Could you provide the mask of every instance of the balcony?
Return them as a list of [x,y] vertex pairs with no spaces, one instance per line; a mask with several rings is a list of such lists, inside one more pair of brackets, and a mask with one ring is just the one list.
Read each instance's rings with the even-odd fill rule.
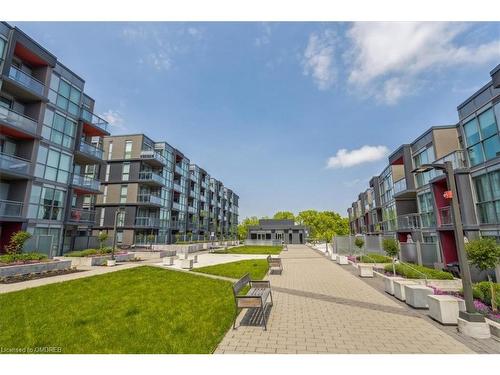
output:
[[22,202],[6,200],[0,200],[0,217],[5,218],[10,218],[14,219],[23,217],[22,216],[23,206]]
[[162,202],[160,197],[149,194],[139,194],[137,199],[138,203],[156,205],[160,206]]
[[437,164],[441,164],[447,161],[453,162],[452,163],[454,169],[458,169],[467,167],[466,160],[464,153],[462,150],[457,150],[446,155],[441,158],[436,160],[434,163]]
[[79,163],[84,165],[89,164],[96,164],[102,162],[104,153],[102,149],[94,145],[81,140],[77,151],[75,154],[75,161]]
[[410,214],[398,216],[397,221],[397,226],[398,230],[412,230],[419,229],[421,228],[421,224],[420,215],[417,213],[412,213],[414,214]]
[[171,229],[177,230],[184,229],[184,223],[180,221],[176,220],[172,220],[171,223]]
[[191,213],[196,213],[196,208],[192,206],[188,206],[188,212]]
[[176,202],[172,202],[172,208],[179,211],[182,211],[182,208],[180,203]]
[[74,175],[72,180],[72,184],[75,190],[84,193],[100,193],[100,183],[99,181],[87,176],[78,175]]
[[145,184],[160,186],[164,186],[164,178],[160,175],[153,172],[144,172],[144,171],[139,173],[139,181],[140,181]]
[[0,170],[2,174],[2,179],[22,179],[30,177],[30,171],[31,161],[29,160],[20,158],[16,156],[0,153]]
[[184,171],[182,169],[180,165],[175,165],[175,171],[177,174],[184,175]]
[[183,190],[180,184],[174,182],[173,187],[175,191],[182,193],[183,191]]
[[[30,75],[11,65],[8,77],[13,81],[14,81],[19,85],[26,89],[31,93],[33,93],[40,97],[44,97],[45,90],[45,86],[42,82]],[[31,99],[37,99],[36,98]]]
[[84,224],[91,224],[95,223],[95,211],[93,210],[88,210],[75,208],[71,208],[69,215],[68,221],[69,223]]
[[166,160],[163,155],[155,151],[151,150],[142,150],[140,154],[140,158],[144,161],[155,167],[161,167],[166,165]]
[[91,136],[96,136],[100,135],[109,134],[108,129],[107,131],[108,126],[108,122],[95,114],[84,108],[83,107],[80,114],[80,118],[84,124],[84,133]]
[[[28,117],[10,109],[6,108],[0,106],[0,129],[2,132],[17,138],[33,138],[37,137],[37,128],[38,124],[35,120]],[[5,127],[4,124],[8,126],[9,127]]]
[[200,195],[200,199],[202,202],[206,202],[206,196],[204,195]]
[[445,226],[452,226],[453,224],[452,213],[451,208],[450,206],[446,206],[438,209],[438,219],[439,225],[440,227]]
[[137,227],[154,228],[158,228],[160,225],[160,220],[159,218],[145,217],[136,217],[135,222],[135,226]]

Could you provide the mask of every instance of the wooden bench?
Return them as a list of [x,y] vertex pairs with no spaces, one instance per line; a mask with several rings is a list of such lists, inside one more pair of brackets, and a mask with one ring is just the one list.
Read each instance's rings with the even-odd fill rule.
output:
[[269,255],[267,258],[267,260],[269,267],[269,272],[271,273],[275,272],[280,274],[281,276],[283,269],[281,258],[274,258]]
[[[271,290],[269,281],[257,281],[251,280],[249,274],[247,273],[233,285],[233,291],[236,307],[236,315],[233,324],[233,329],[236,329],[236,321],[238,314],[238,309],[243,308],[259,309],[262,313],[263,318],[264,330],[267,330],[267,324],[266,313],[268,308],[273,305]],[[248,285],[250,287],[249,291],[244,295],[239,295],[240,291]],[[268,298],[270,298],[270,302],[266,302]]]

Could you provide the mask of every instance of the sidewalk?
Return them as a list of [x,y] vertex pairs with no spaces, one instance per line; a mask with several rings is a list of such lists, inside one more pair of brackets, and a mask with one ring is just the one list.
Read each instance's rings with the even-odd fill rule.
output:
[[243,310],[237,320],[237,330],[230,329],[218,347],[215,353],[437,353],[474,353],[471,349],[439,329],[418,314],[403,307],[350,273],[318,253],[303,245],[289,245],[289,252],[281,252],[285,271],[281,276],[272,274],[269,278],[272,286],[274,302],[269,318],[267,331],[254,324],[255,319],[250,319],[248,311]]

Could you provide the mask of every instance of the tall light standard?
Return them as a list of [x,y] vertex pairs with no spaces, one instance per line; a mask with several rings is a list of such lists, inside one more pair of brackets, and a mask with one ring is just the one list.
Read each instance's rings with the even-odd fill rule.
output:
[[452,161],[445,161],[444,164],[438,163],[424,164],[414,169],[411,173],[423,173],[434,169],[443,171],[445,173],[449,190],[451,193],[451,201],[452,217],[454,229],[455,242],[456,244],[462,282],[464,298],[466,307],[466,311],[460,311],[459,316],[468,322],[485,322],[484,316],[476,311],[473,302],[472,284],[469,264],[465,250],[464,236],[456,185],[455,180],[455,176]]
[[119,216],[122,212],[124,215],[125,211],[125,209],[124,207],[120,207],[115,211],[114,220],[114,231],[112,249],[111,260],[115,260],[115,251],[117,236],[117,228],[118,214]]

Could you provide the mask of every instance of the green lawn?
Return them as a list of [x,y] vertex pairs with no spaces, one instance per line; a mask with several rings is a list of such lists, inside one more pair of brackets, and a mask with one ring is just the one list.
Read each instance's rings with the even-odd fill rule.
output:
[[250,260],[245,260],[211,266],[202,267],[193,269],[194,272],[197,272],[239,279],[248,272],[252,280],[262,280],[268,271],[268,264],[266,259],[252,259]]
[[282,246],[241,246],[227,249],[227,251],[223,250],[216,251],[220,253],[245,254],[264,254],[275,255],[279,254],[282,250]]
[[117,272],[34,288],[0,295],[0,347],[60,347],[63,353],[211,353],[231,326],[235,311],[230,282],[212,279],[199,275],[166,270],[154,267],[143,266]]

